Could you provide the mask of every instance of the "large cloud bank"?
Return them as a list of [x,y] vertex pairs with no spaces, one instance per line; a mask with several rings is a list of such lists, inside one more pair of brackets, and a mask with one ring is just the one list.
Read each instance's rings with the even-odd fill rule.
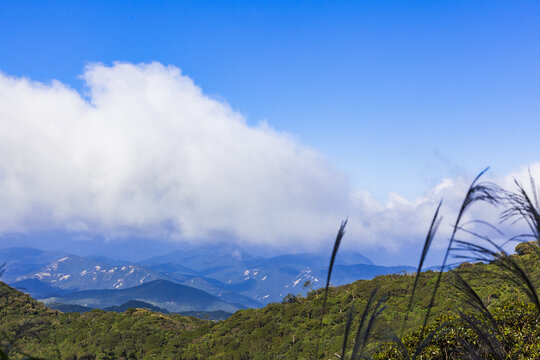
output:
[[368,193],[351,191],[346,178],[315,151],[301,144],[289,135],[275,131],[267,125],[249,126],[243,116],[221,101],[210,98],[177,68],[164,66],[156,63],[139,65],[119,63],[113,66],[93,65],[86,68],[83,76],[89,91],[86,97],[58,82],[44,84],[0,74],[0,232],[57,229],[99,233],[106,236],[142,235],[175,240],[213,240],[222,236],[243,243],[282,246],[316,246],[330,242],[343,216],[350,215],[349,234],[357,240],[356,246],[378,246],[396,250],[412,242],[421,242],[439,198],[446,197],[449,208],[459,203],[470,179],[445,180],[419,200],[408,201],[394,194],[390,196],[387,204],[378,204]]
[[347,196],[346,180],[315,152],[265,125],[250,128],[242,116],[223,103],[209,98],[175,67],[165,67],[159,64],[139,65],[117,64],[112,67],[97,65],[88,67],[83,76],[89,89],[88,102],[75,91],[58,82],[48,85],[0,76],[0,231],[17,231],[26,229],[57,228],[103,232],[110,234],[140,233],[177,238],[206,238],[225,235],[245,241],[261,243],[303,238],[309,241],[319,237],[326,227],[337,223]]

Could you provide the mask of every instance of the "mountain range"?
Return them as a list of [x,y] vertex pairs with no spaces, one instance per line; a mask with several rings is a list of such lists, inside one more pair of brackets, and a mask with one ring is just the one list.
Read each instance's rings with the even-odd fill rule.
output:
[[77,305],[94,308],[104,308],[118,306],[122,305],[132,300],[141,301],[166,310],[175,313],[186,311],[223,311],[232,313],[242,308],[226,302],[201,290],[164,280],[154,280],[141,285],[124,289],[114,289],[88,290],[71,293],[59,298],[53,297],[42,300],[46,305],[58,303],[64,304]]
[[[55,298],[54,302],[64,301],[68,304],[84,304],[84,292],[90,290],[127,290],[160,280],[162,284],[181,285],[202,291],[227,304],[221,306],[225,312],[241,308],[257,308],[272,302],[279,302],[288,294],[305,294],[324,285],[329,260],[327,255],[305,254],[291,254],[268,257],[254,256],[238,247],[227,245],[207,245],[196,248],[174,251],[163,256],[153,257],[136,263],[99,256],[80,256],[52,251],[45,251],[32,248],[12,248],[0,250],[0,260],[5,264],[3,280],[39,299]],[[337,258],[332,283],[336,285],[346,284],[359,279],[369,279],[379,275],[402,272],[413,272],[414,268],[406,266],[377,266],[360,253],[343,251]],[[93,307],[119,306],[130,300],[147,301],[142,298],[123,298],[122,302],[107,304],[97,301],[96,297],[122,293],[98,293],[91,293]],[[201,304],[191,307],[183,303],[170,312],[186,311],[179,308],[205,312],[206,307]],[[157,306],[161,302],[155,299],[150,304]],[[147,291],[151,288],[142,287]]]
[[[121,313],[133,309],[144,309],[165,314],[172,314],[167,310],[143,301],[131,300],[121,305],[106,307],[101,310]],[[233,314],[225,311],[220,310],[216,311],[182,311],[175,314],[194,317],[207,320],[225,320]],[[93,310],[94,308],[78,305],[58,303],[49,303],[47,306],[51,309],[60,311],[66,313],[85,313]]]

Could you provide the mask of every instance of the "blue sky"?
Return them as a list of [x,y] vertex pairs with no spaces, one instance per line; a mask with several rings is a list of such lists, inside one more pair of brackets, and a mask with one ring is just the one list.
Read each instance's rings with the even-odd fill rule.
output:
[[207,94],[229,105],[245,116],[250,127],[266,121],[271,128],[291,134],[297,142],[317,151],[348,177],[351,189],[366,191],[383,204],[392,191],[411,201],[422,196],[446,178],[470,177],[489,165],[493,176],[502,177],[519,168],[538,161],[540,124],[540,3],[533,1],[416,1],[251,2],[77,1],[3,1],[0,5],[0,71],[9,76],[25,77],[48,84],[54,78],[84,93],[86,84],[80,77],[87,64],[97,62],[110,66],[115,61],[134,63],[156,62],[177,67]]

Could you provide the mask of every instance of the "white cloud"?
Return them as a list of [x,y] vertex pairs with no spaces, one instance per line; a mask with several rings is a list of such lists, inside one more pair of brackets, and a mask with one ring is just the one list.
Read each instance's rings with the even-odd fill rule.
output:
[[407,245],[421,243],[440,197],[445,197],[446,215],[455,213],[471,179],[447,179],[421,198],[411,201],[392,193],[385,204],[379,204],[366,192],[351,193],[347,178],[316,152],[284,133],[278,132],[267,125],[248,126],[243,116],[224,103],[208,97],[175,67],[166,67],[156,63],[139,65],[118,63],[113,66],[93,65],[87,68],[83,76],[89,90],[87,100],[74,90],[58,82],[47,85],[0,74],[0,232],[34,230],[63,229],[96,232],[106,236],[137,234],[174,239],[213,239],[224,235],[242,243],[267,244],[286,247],[317,246],[331,242],[341,219],[349,214],[348,236],[357,248],[377,247],[397,251]]
[[[353,214],[350,228],[352,234],[358,241],[351,245],[381,249],[392,254],[405,251],[418,257],[421,244],[424,240],[429,226],[439,201],[443,200],[443,205],[440,213],[443,219],[433,246],[434,250],[446,248],[448,239],[460,208],[473,177],[463,177],[445,179],[423,196],[413,201],[405,199],[397,194],[390,194],[387,203],[383,206],[374,201],[369,194],[361,192],[354,195],[353,200]],[[530,233],[525,221],[521,220],[514,224],[510,222],[500,223],[500,212],[505,209],[505,205],[493,206],[483,202],[478,202],[469,207],[461,223],[471,230],[488,235],[494,240],[506,240],[517,234]],[[540,179],[540,163],[533,163],[504,176],[494,177],[488,172],[481,177],[479,182],[491,183],[513,192],[517,190],[514,180],[522,184],[527,191],[532,195],[529,177],[529,170],[534,179]],[[486,221],[505,233],[502,236],[482,224],[469,222],[473,220],[479,220]],[[508,249],[511,250],[515,244],[509,244]],[[463,240],[464,233],[459,235]],[[409,252],[409,248],[416,251]]]
[[88,67],[83,76],[89,88],[89,102],[85,101],[77,92],[58,82],[47,85],[0,75],[0,229],[4,231],[57,227],[111,233],[141,233],[180,238],[204,238],[226,234],[247,242],[272,243],[294,239],[314,241],[331,232],[341,216],[347,201],[347,180],[314,151],[300,144],[286,134],[277,132],[264,124],[249,127],[242,116],[223,103],[205,96],[179,69],[154,63],[145,65],[117,64],[111,67],[96,65]]

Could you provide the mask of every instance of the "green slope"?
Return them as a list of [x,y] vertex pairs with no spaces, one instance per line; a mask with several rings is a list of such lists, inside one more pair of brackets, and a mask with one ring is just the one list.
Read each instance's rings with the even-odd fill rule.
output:
[[[196,340],[192,354],[206,358],[234,358],[239,359],[243,356],[256,359],[265,359],[265,354],[271,353],[280,355],[287,359],[309,359],[314,354],[318,340],[324,356],[337,358],[334,354],[340,354],[347,317],[351,304],[355,303],[355,313],[359,315],[363,310],[367,299],[374,288],[379,288],[378,294],[388,294],[387,309],[382,313],[370,342],[369,350],[379,349],[382,342],[386,341],[389,331],[399,332],[406,312],[408,300],[414,279],[413,275],[384,275],[371,280],[361,280],[352,284],[330,289],[328,300],[328,309],[324,315],[322,330],[319,326],[323,298],[322,291],[313,292],[306,298],[297,298],[287,304],[272,304],[260,310],[246,310],[237,312],[226,321],[219,323],[203,337]],[[510,283],[501,281],[486,273],[486,270],[496,270],[495,265],[477,264],[464,264],[459,270],[491,308],[527,300],[526,296],[518,289]],[[430,318],[434,320],[443,315],[457,315],[459,310],[468,311],[467,307],[457,293],[453,285],[453,275],[445,272],[435,305],[432,309]],[[421,326],[435,282],[437,273],[429,271],[422,274],[412,310],[406,326],[406,334]],[[519,260],[531,273],[533,278],[540,280],[540,264],[535,255],[522,256]],[[360,320],[358,315],[352,324],[352,329],[357,329]],[[350,338],[349,349],[353,345]],[[210,349],[208,343],[213,345]]]
[[0,283],[0,314],[2,321],[0,325],[0,346],[10,354],[10,358],[23,359],[23,352],[39,358],[49,359],[180,359],[183,349],[196,338],[207,332],[214,322],[176,315],[167,315],[139,309],[121,313],[94,310],[83,314],[73,313],[65,314],[47,308],[42,304],[3,283]]
[[[9,339],[15,347],[36,356],[55,359],[58,351],[63,359],[269,359],[312,359],[318,341],[320,352],[318,358],[336,358],[340,352],[348,311],[353,303],[357,314],[361,313],[371,291],[377,287],[380,294],[388,294],[387,308],[382,314],[369,344],[369,350],[381,351],[378,358],[392,358],[391,351],[382,345],[389,330],[399,331],[405,314],[414,276],[410,275],[384,275],[371,280],[361,280],[351,284],[330,289],[326,311],[322,317],[322,329],[320,325],[323,296],[321,290],[310,293],[307,297],[290,298],[287,303],[273,303],[264,308],[238,311],[226,320],[217,323],[174,315],[164,315],[145,310],[132,310],[122,313],[113,313],[96,310],[83,314],[65,314],[47,309],[39,303],[4,284],[0,286],[2,322],[0,328],[4,333],[1,345],[5,350]],[[530,350],[540,335],[540,318],[536,309],[519,304],[528,299],[514,284],[497,278],[485,271],[498,271],[495,264],[463,264],[458,269],[495,313],[503,328],[514,329],[508,332],[522,337],[512,345],[520,351]],[[445,273],[436,303],[432,310],[432,324],[442,321],[440,316],[455,316],[460,311],[469,311],[466,303],[459,297],[453,285],[453,275]],[[436,273],[428,271],[421,275],[420,282],[407,326],[408,339],[414,339],[414,332],[421,325],[435,281]],[[520,256],[513,256],[527,271],[536,282],[540,282],[540,263],[536,253],[527,253]],[[356,316],[351,328],[356,330],[360,316]],[[524,327],[525,334],[515,330],[516,324]],[[27,327],[25,331],[17,334],[18,329]],[[349,343],[349,350],[353,341],[352,336]]]

